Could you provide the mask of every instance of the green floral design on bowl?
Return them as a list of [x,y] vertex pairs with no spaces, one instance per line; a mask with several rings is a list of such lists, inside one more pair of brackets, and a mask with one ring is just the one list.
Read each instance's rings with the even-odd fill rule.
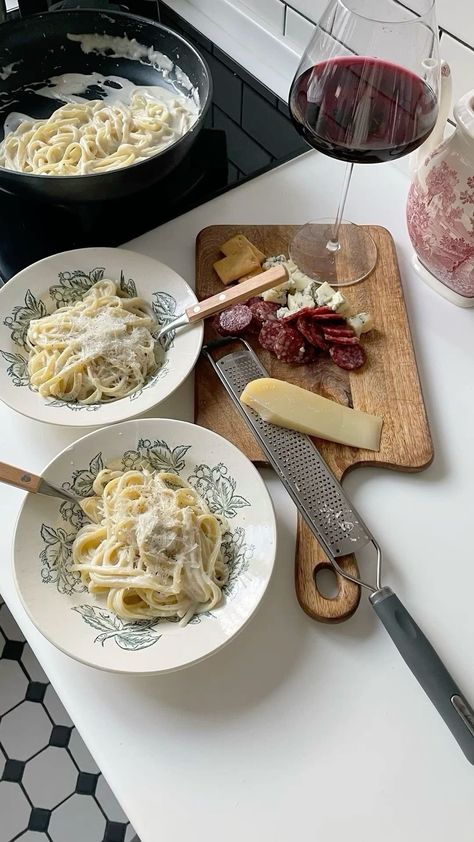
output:
[[[3,323],[10,331],[12,342],[18,347],[18,351],[4,350],[0,349],[0,356],[7,363],[6,372],[15,387],[26,387],[31,389],[28,373],[28,353],[26,345],[26,338],[30,321],[44,316],[53,309],[28,289],[25,295],[23,304],[15,306],[11,314],[4,318]],[[58,273],[59,283],[48,288],[49,297],[55,309],[73,304],[82,297],[94,284],[103,279],[106,267],[97,267],[87,273],[79,269]],[[157,326],[156,333],[176,316],[176,300],[168,292],[153,292],[151,306]],[[49,407],[64,408],[73,411],[86,411],[93,412],[99,409],[101,404],[84,404],[53,399],[47,399],[44,404]],[[130,401],[136,400],[144,391],[164,378],[171,368],[168,359],[147,380],[141,388],[128,397]],[[129,297],[138,297],[137,287],[133,279],[127,279],[121,270],[119,288]],[[175,330],[158,340],[161,347],[166,353],[174,344]]]
[[[78,573],[72,570],[72,546],[78,530],[85,524],[86,518],[79,504],[65,500],[59,507],[60,525],[42,524],[40,531],[43,547],[39,556],[41,564],[40,572],[43,583],[55,585],[60,594],[71,595],[88,591]],[[155,629],[164,620],[137,621],[129,622],[121,620],[101,606],[85,604],[73,608],[89,626],[99,632],[93,642],[103,645],[110,640],[123,649],[135,651],[154,645],[162,637]],[[249,501],[237,493],[236,482],[222,462],[215,466],[201,464],[186,478],[206,502],[213,514],[228,519],[235,517],[239,509],[250,505]],[[125,452],[119,462],[122,471],[143,467],[155,470],[165,470],[181,475],[186,469],[186,457],[192,445],[178,445],[172,448],[163,440],[138,439],[136,449]],[[223,536],[222,550],[229,567],[229,579],[222,591],[227,599],[233,599],[240,576],[248,570],[255,548],[245,542],[245,531],[241,526],[226,530]],[[82,497],[91,496],[93,483],[100,471],[106,466],[101,451],[90,460],[88,467],[73,470],[70,480],[63,483],[61,487]],[[212,611],[194,616],[189,624],[199,624],[205,617],[213,617]]]

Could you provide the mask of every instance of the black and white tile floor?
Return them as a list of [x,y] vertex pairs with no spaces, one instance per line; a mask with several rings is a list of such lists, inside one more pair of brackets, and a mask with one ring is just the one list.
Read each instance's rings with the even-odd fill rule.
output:
[[29,646],[0,595],[0,842],[102,842],[139,842],[132,827],[96,765]]

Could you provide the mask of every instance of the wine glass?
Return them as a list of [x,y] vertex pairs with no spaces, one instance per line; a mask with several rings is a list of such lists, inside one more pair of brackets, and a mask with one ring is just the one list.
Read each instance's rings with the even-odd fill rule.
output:
[[437,118],[440,69],[434,0],[407,0],[411,8],[396,0],[330,0],[302,57],[290,89],[289,106],[295,126],[311,146],[323,153],[346,162],[346,170],[341,197],[335,220],[318,220],[301,228],[290,244],[290,256],[302,271],[318,281],[328,281],[334,286],[346,286],[363,280],[375,266],[378,251],[368,231],[342,219],[354,163],[367,164],[394,160],[413,151],[424,142],[434,127]]

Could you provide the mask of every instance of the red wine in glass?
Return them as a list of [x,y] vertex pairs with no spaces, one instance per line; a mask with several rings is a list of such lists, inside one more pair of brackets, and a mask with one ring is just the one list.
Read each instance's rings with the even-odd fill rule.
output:
[[292,116],[297,128],[310,145],[329,156],[352,163],[375,163],[393,160],[407,154],[423,143],[433,129],[438,113],[437,95],[424,80],[407,69],[390,62],[364,56],[340,56],[314,65],[295,78],[291,89],[289,103]]
[[[346,286],[365,280],[377,263],[377,247],[369,230],[344,219],[344,211],[354,165],[392,161],[413,151],[425,141],[436,124],[439,111],[438,95],[440,76],[435,0],[410,0],[406,4],[393,0],[329,0],[302,56],[290,89],[289,104],[295,125],[311,146],[325,155],[347,162],[336,218],[317,218],[297,231],[289,244],[289,256],[305,274],[320,282],[327,281],[334,286]],[[371,197],[363,195],[369,214]],[[322,207],[325,202],[318,197],[314,207]],[[331,182],[333,168],[327,171]]]

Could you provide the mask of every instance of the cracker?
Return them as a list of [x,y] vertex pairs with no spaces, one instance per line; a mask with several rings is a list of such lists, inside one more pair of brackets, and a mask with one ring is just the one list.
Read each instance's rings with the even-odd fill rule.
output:
[[260,266],[259,268],[254,270],[238,279],[239,283],[261,274],[263,270]]
[[260,264],[258,260],[250,249],[246,248],[225,257],[215,262],[213,266],[223,284],[227,285],[233,281],[237,280],[255,270],[260,270]]
[[265,254],[258,249],[252,242],[250,242],[246,236],[242,234],[237,234],[224,243],[220,248],[224,255],[229,256],[241,250],[250,248],[253,253],[259,262],[262,263],[265,258]]

